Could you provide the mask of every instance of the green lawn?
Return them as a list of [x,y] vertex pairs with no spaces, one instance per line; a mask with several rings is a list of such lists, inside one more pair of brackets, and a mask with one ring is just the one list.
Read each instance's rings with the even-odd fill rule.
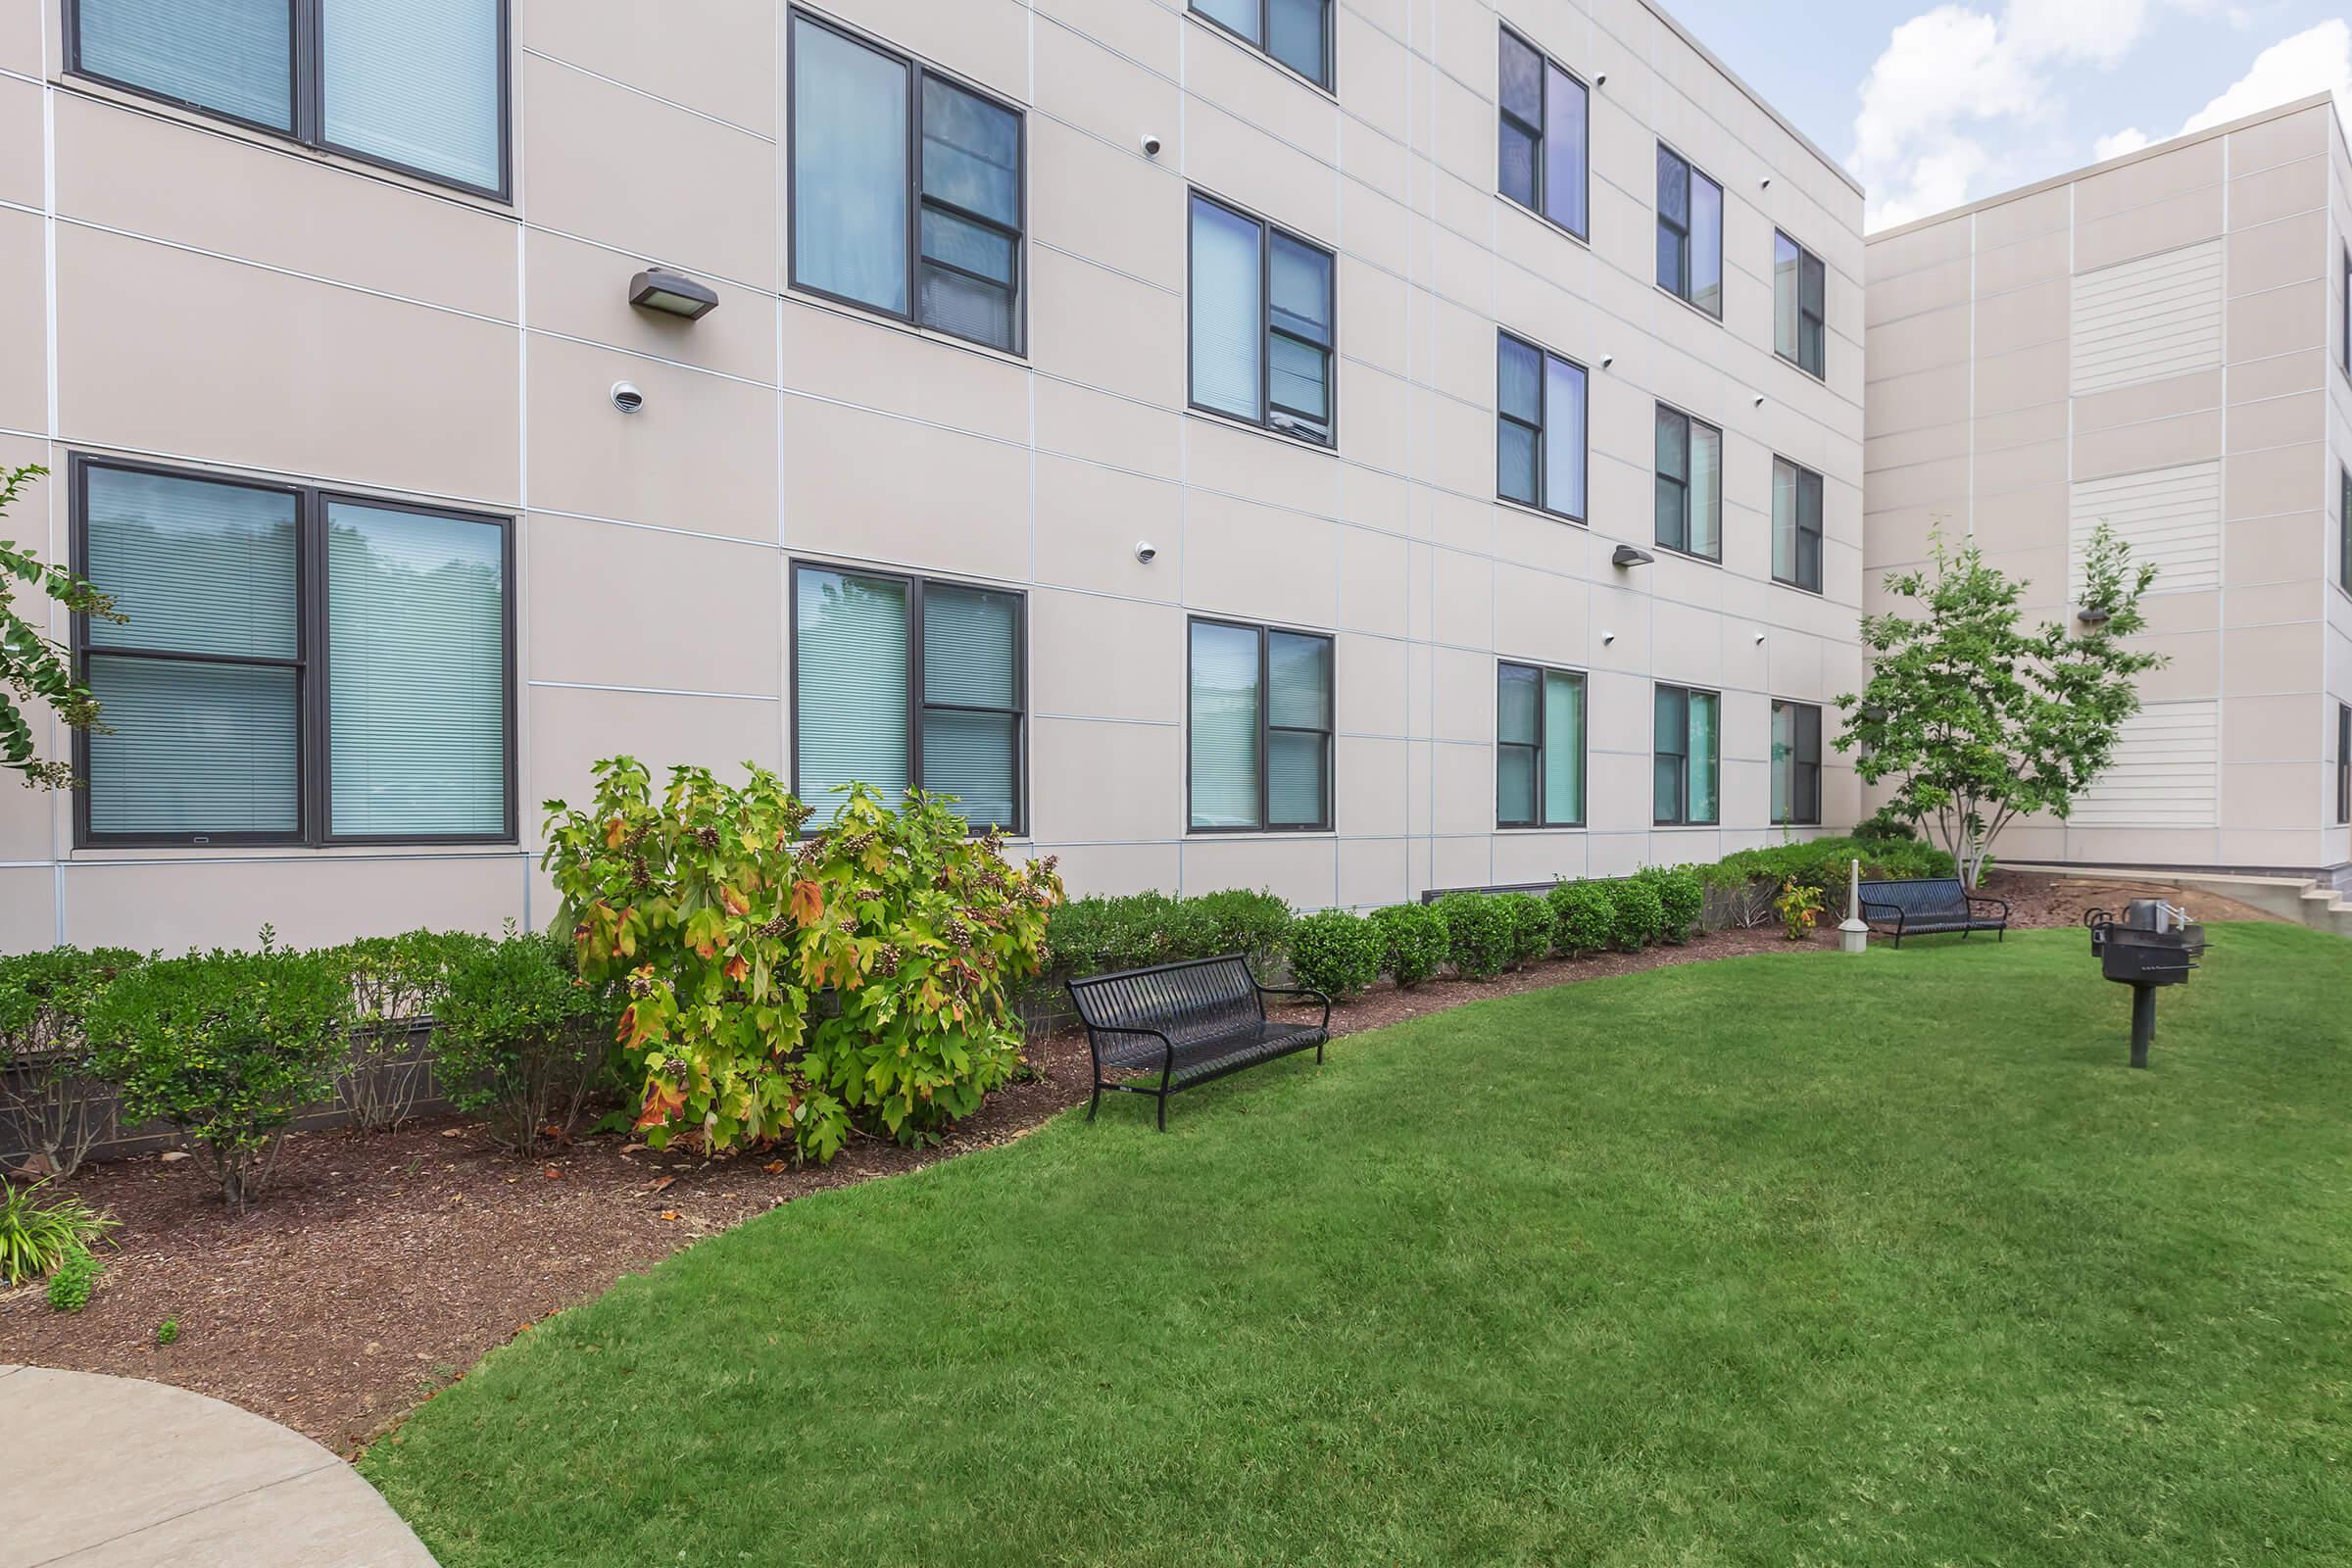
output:
[[2127,1069],[2128,992],[2101,982],[2080,932],[1875,952],[1859,963],[1813,952],[1680,967],[1501,1000],[1363,1036],[1178,1099],[1163,1138],[1138,1101],[916,1175],[808,1199],[700,1246],[492,1355],[363,1465],[449,1568],[479,1564],[1333,1564],[1395,1563],[2218,1565],[2352,1561],[2352,943],[2287,926],[2227,926],[2191,986],[2166,995],[2152,1072]]

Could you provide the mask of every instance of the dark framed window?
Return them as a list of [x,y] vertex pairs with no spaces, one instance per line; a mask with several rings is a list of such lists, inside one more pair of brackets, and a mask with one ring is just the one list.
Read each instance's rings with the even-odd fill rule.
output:
[[1775,308],[1775,353],[1817,378],[1826,378],[1826,268],[1822,261],[1784,233],[1776,230],[1774,272]]
[[1823,709],[1817,705],[1775,700],[1772,706],[1772,821],[1782,825],[1818,825],[1822,819]]
[[1713,825],[1720,820],[1719,783],[1720,772],[1719,693],[1660,684],[1654,687],[1653,819],[1658,826]]
[[1496,823],[1498,827],[1582,827],[1586,819],[1586,679],[1582,673],[1503,662],[1497,664]]
[[1657,283],[1718,320],[1723,318],[1723,193],[1720,184],[1693,167],[1662,141],[1657,146]]
[[2339,824],[2352,823],[2352,705],[2339,704],[2336,756],[2336,818]]
[[1332,87],[1332,0],[1191,0],[1190,10],[1329,91]]
[[1588,381],[1586,368],[1504,331],[1497,337],[1497,401],[1496,433],[1497,496],[1580,522],[1585,521],[1588,462]]
[[1499,28],[1498,151],[1498,189],[1501,194],[1582,239],[1589,235],[1589,93],[1585,83],[1507,26]]
[[1024,123],[1019,111],[916,63],[797,11],[790,20],[791,224],[790,265],[792,286],[1011,353],[1023,352]]
[[76,736],[75,840],[79,846],[514,842],[516,832],[512,520],[287,484],[237,480],[143,465],[76,457],[70,475],[74,569],[114,597],[127,623],[74,617],[74,658],[103,709],[105,732]]
[[145,0],[65,0],[66,63],[74,74],[302,143],[505,202],[511,195],[511,34],[508,0],[206,0],[202,4]]
[[1654,534],[1660,547],[1718,563],[1722,560],[1722,484],[1723,435],[1721,429],[1661,403],[1655,409]]
[[1197,617],[1190,622],[1188,660],[1188,826],[1195,833],[1249,831],[1323,831],[1332,825],[1333,640],[1327,635]]
[[2337,564],[2338,584],[2348,593],[2352,593],[2352,466],[2339,468],[2339,516]]
[[1772,512],[1772,574],[1776,581],[1816,593],[1823,592],[1823,478],[1819,473],[1783,458],[1774,458]]
[[2339,345],[2341,362],[2348,375],[2352,375],[2352,247],[2347,247],[2344,254],[2341,279],[2340,304],[2343,318]]
[[1332,371],[1336,335],[1333,253],[1197,191],[1191,198],[1189,260],[1189,398],[1194,407],[1231,416],[1320,445],[1337,442]]
[[796,562],[791,581],[793,790],[827,820],[840,787],[862,782],[894,804],[911,789],[952,797],[974,829],[994,826],[1014,834],[1025,832],[1025,597],[1016,591]]

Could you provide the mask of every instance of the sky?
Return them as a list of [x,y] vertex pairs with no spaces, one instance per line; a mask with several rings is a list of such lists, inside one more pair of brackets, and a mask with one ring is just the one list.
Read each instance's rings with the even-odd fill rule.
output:
[[1664,0],[1665,8],[1867,188],[1866,226],[1889,227],[2324,89],[2334,90],[2339,114],[2352,105],[2352,7],[2344,0]]

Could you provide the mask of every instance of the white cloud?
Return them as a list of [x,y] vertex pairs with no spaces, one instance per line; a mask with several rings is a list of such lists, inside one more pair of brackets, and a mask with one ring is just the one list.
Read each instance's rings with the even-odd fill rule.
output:
[[2113,68],[2145,31],[2152,0],[2008,0],[1997,17],[1962,4],[1942,4],[1896,26],[1863,85],[1850,168],[1871,193],[1869,226],[1886,226],[1965,201],[1976,180],[1997,168],[1984,132],[2027,125],[2048,117],[2052,100],[2044,71],[2055,66]]
[[2150,144],[2151,137],[2134,127],[2128,127],[2115,133],[2097,138],[2093,145],[2093,163],[2100,163],[2136,151]]
[[2352,28],[2342,20],[2328,20],[2272,46],[2260,53],[2247,73],[2183,124],[2183,135],[2324,90],[2333,92],[2339,101],[2352,101]]
[[[2339,106],[2352,102],[2352,26],[2341,20],[2327,21],[2261,51],[2247,73],[2186,121],[2177,135],[2188,134],[2323,91],[2333,92]],[[2101,162],[2151,144],[2149,137],[2132,126],[2095,141],[2094,158]]]

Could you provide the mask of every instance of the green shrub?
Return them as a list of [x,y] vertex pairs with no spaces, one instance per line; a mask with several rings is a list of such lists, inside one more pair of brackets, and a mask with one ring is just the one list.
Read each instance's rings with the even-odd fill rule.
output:
[[1858,841],[1877,844],[1911,842],[1917,838],[1914,823],[1895,812],[1891,806],[1882,806],[1877,811],[1856,825],[1852,837]]
[[584,983],[573,969],[571,945],[553,934],[517,934],[510,928],[504,940],[480,942],[459,953],[448,973],[432,1043],[444,1091],[459,1109],[485,1114],[494,1140],[520,1154],[531,1154],[548,1139],[567,1140],[612,1055],[617,1005],[611,986]]
[[1613,910],[1610,938],[1611,945],[1622,952],[1636,952],[1662,936],[1666,918],[1662,903],[1655,888],[1640,878],[1623,878],[1600,883]]
[[1848,861],[1859,858],[1865,880],[1945,877],[1956,875],[1950,854],[1916,840],[1871,840],[1842,837],[1781,844],[1738,852],[1713,864],[1693,868],[1707,887],[1734,888],[1759,882],[1777,887],[1789,881],[1820,891],[1843,886],[1848,876]]
[[1558,883],[1546,897],[1554,918],[1556,948],[1564,955],[1581,956],[1601,951],[1612,945],[1616,919],[1615,906],[1600,884],[1588,881]]
[[933,1143],[1018,1070],[1022,1033],[1012,997],[1046,960],[1048,915],[1062,899],[1054,857],[1016,867],[995,831],[975,836],[945,798],[917,793],[892,808],[869,786],[852,786],[822,831],[800,837],[811,813],[771,771],[753,767],[742,785],[721,785],[707,769],[678,766],[658,803],[643,765],[625,757],[599,762],[597,799],[585,811],[550,804],[546,862],[563,896],[582,973],[595,984],[628,983],[621,1040],[642,1089],[637,1126],[658,1149],[681,1138],[714,1152],[764,1140],[790,1140],[799,1155],[830,1160],[857,1127],[910,1145]]
[[334,1070],[346,1049],[354,1011],[348,974],[334,955],[275,950],[266,929],[263,952],[220,952],[147,962],[122,972],[93,1004],[87,1022],[96,1073],[120,1087],[122,1114],[126,1121],[166,1120],[208,1154],[227,1206],[239,1213],[262,1192],[286,1129],[300,1110],[330,1094]]
[[1371,923],[1346,910],[1327,910],[1298,918],[1289,930],[1288,949],[1292,976],[1298,984],[1317,990],[1336,1001],[1354,997],[1370,987],[1380,974],[1384,943],[1380,929]]
[[1638,873],[1638,878],[1651,887],[1659,897],[1662,909],[1660,938],[1670,944],[1679,945],[1685,942],[1700,922],[1705,901],[1705,889],[1695,871],[1689,867],[1648,867]]
[[409,1119],[424,1080],[425,1054],[414,1049],[414,1029],[433,1015],[444,998],[449,970],[456,960],[482,945],[484,939],[470,934],[417,930],[397,936],[361,939],[334,951],[351,976],[357,1021],[337,1082],[354,1127],[365,1132],[390,1131]]
[[1512,919],[1499,900],[1478,893],[1458,892],[1445,895],[1434,906],[1446,928],[1448,957],[1459,976],[1472,979],[1492,978],[1509,963],[1513,952]]
[[1542,897],[1521,893],[1501,896],[1498,900],[1508,919],[1510,932],[1510,968],[1519,969],[1549,956],[1555,941],[1556,927],[1549,906]]
[[176,1318],[167,1318],[158,1325],[155,1335],[155,1343],[160,1347],[169,1347],[176,1342],[180,1337],[180,1327]]
[[1435,975],[1447,959],[1447,934],[1444,919],[1433,906],[1417,903],[1390,906],[1375,910],[1369,918],[1381,934],[1383,945],[1382,968],[1401,990],[1416,987]]
[[1239,952],[1256,964],[1280,952],[1294,916],[1288,905],[1272,893],[1230,890],[1182,899],[1157,891],[1119,896],[1092,896],[1062,904],[1052,912],[1047,933],[1051,949],[1049,967],[1056,974],[1081,976]]
[[76,1246],[70,1250],[49,1277],[46,1293],[47,1303],[53,1310],[69,1314],[80,1311],[90,1299],[103,1269],[103,1263],[87,1248]]
[[44,1179],[19,1188],[0,1180],[0,1286],[12,1287],[53,1272],[75,1252],[84,1252],[118,1226],[118,1222],[93,1210],[80,1198],[65,1194],[43,1201],[40,1195],[51,1179]]
[[1270,891],[1223,890],[1181,901],[1195,911],[1182,923],[1188,936],[1197,941],[1205,937],[1205,951],[1181,955],[1185,956],[1209,956],[1238,952],[1255,964],[1281,952],[1295,916],[1288,904]]
[[142,961],[140,954],[115,949],[88,951],[63,947],[39,953],[0,958],[0,1105],[23,1131],[43,1174],[70,1176],[107,1130],[109,1098],[91,1072],[85,1026],[86,1011],[118,973]]

